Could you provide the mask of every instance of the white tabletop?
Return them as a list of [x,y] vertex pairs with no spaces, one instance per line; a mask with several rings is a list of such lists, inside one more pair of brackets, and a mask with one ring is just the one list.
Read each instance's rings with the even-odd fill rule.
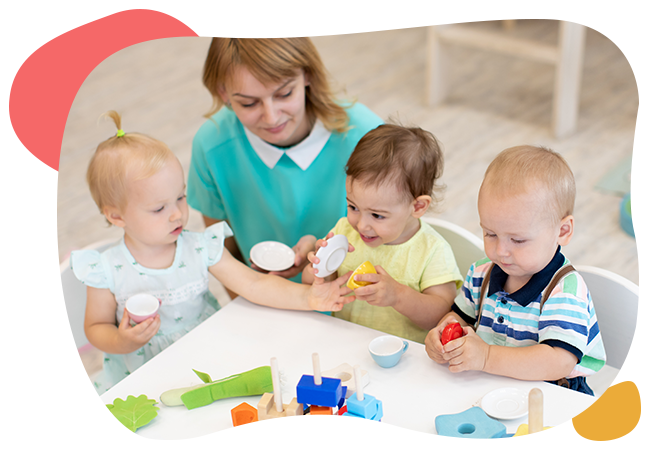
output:
[[[439,415],[458,413],[470,408],[484,395],[497,388],[512,387],[526,392],[535,387],[541,388],[544,396],[544,426],[556,426],[567,421],[584,410],[595,401],[593,397],[544,382],[528,382],[476,372],[450,373],[447,366],[437,364],[428,358],[423,345],[413,342],[396,367],[387,369],[379,367],[372,359],[367,349],[369,342],[381,332],[318,313],[271,309],[253,304],[239,297],[101,396],[104,403],[112,403],[114,399],[144,394],[157,401],[164,391],[202,383],[191,369],[207,373],[215,380],[269,364],[272,357],[276,357],[283,381],[283,402],[288,404],[295,395],[295,388],[302,374],[313,374],[312,353],[318,352],[322,371],[333,369],[343,363],[358,365],[369,373],[370,382],[363,391],[382,401],[384,413],[382,422],[422,432],[435,434],[434,418]],[[159,402],[158,416],[149,424],[136,431],[142,437],[161,439],[179,439],[196,437],[232,427],[231,409],[243,402],[256,406],[260,396],[220,400],[204,407],[188,410],[184,406],[168,407]],[[519,425],[528,422],[527,416],[512,420],[500,420],[506,427],[508,433],[514,433]]]

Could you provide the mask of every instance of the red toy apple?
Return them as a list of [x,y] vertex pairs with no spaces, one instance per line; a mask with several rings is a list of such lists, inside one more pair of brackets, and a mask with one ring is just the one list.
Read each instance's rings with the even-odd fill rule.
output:
[[452,323],[447,325],[444,329],[441,335],[441,342],[443,346],[450,341],[459,338],[463,336],[463,329],[457,321],[456,323]]

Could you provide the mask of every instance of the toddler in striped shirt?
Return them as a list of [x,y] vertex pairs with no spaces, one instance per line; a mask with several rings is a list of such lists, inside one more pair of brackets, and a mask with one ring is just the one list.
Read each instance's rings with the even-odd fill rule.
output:
[[[584,281],[561,252],[561,247],[569,243],[574,231],[575,180],[569,166],[559,154],[541,147],[519,146],[502,151],[487,169],[478,197],[478,209],[487,257],[471,265],[463,286],[464,299],[453,304],[452,311],[426,336],[425,345],[428,356],[439,364],[448,364],[450,371],[478,370],[524,380],[543,380],[593,395],[584,377],[597,372],[605,363],[605,353],[592,300]],[[456,322],[463,326],[463,336],[443,345],[440,337],[446,325]]]

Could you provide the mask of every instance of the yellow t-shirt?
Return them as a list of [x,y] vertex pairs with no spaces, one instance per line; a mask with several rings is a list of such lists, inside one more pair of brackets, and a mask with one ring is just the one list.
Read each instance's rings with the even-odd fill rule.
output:
[[[393,279],[419,292],[429,287],[455,281],[457,290],[462,286],[463,279],[458,268],[450,245],[428,224],[420,219],[420,228],[414,236],[405,243],[396,245],[382,245],[374,248],[366,245],[349,223],[346,217],[342,217],[333,229],[334,234],[344,234],[356,250],[348,255],[338,270],[339,276],[357,268],[362,262],[369,261],[374,265],[381,265]],[[333,316],[410,340],[423,343],[428,332],[416,326],[413,322],[393,308],[373,306],[362,300],[355,300],[338,312],[334,312]]]

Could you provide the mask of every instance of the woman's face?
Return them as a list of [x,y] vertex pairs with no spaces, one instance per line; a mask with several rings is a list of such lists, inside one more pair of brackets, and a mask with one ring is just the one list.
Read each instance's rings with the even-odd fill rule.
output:
[[274,145],[283,147],[297,144],[309,135],[312,126],[305,109],[305,88],[309,83],[303,71],[297,72],[295,76],[277,83],[264,84],[254,77],[247,68],[240,66],[234,69],[230,80],[218,90],[221,97],[225,103],[230,104],[237,117],[245,127],[265,141]]

